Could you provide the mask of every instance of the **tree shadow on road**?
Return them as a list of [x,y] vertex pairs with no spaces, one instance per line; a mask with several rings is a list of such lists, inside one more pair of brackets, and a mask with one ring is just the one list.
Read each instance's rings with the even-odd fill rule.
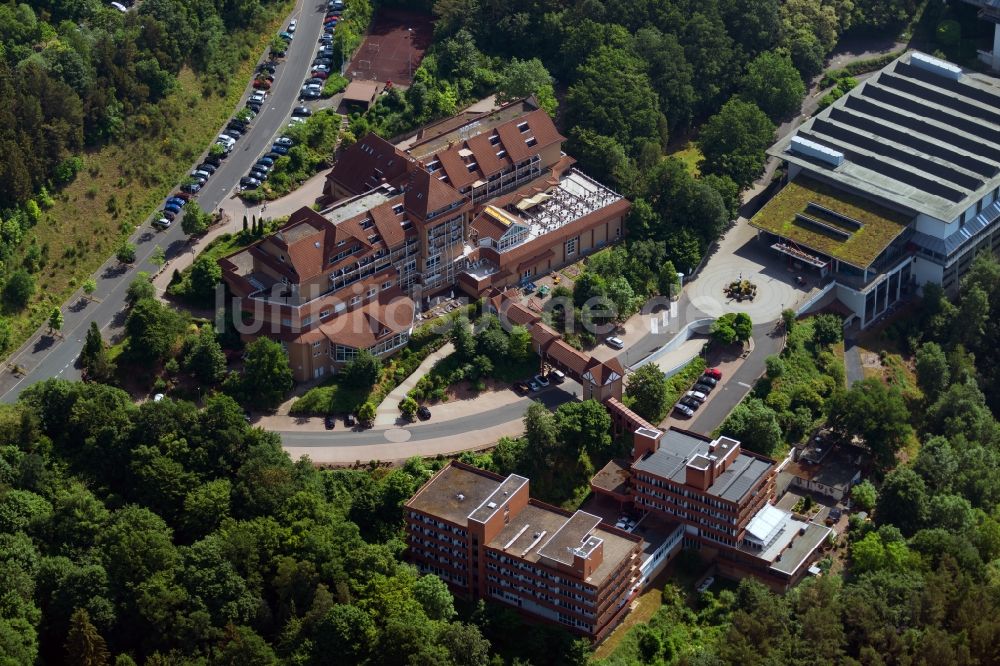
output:
[[83,296],[74,303],[68,307],[69,311],[74,313],[78,313],[86,308],[90,301]]
[[50,348],[55,344],[55,337],[47,334],[40,337],[36,342],[33,348],[33,354]]
[[120,264],[108,266],[103,273],[102,277],[106,279],[114,278],[124,274],[128,271],[128,265]]

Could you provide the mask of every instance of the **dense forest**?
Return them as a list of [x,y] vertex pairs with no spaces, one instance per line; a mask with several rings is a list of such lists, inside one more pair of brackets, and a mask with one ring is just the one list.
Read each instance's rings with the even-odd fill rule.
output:
[[246,425],[240,406],[227,397],[209,398],[200,410],[190,403],[168,400],[135,406],[125,392],[101,385],[51,380],[29,388],[20,404],[0,410],[0,659],[2,664],[218,664],[245,665],[326,663],[435,666],[504,663],[495,648],[503,648],[510,659],[531,658],[537,664],[557,663],[587,651],[563,631],[524,626],[513,613],[482,606],[465,608],[459,621],[451,594],[436,576],[421,577],[401,561],[402,504],[432,471],[416,460],[399,469],[317,471],[308,461],[292,462],[280,447],[277,436]]

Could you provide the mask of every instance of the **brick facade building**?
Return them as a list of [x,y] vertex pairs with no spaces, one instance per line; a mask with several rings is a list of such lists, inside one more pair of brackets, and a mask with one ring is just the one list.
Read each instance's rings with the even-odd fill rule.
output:
[[529,479],[513,474],[507,478],[453,461],[423,486],[405,506],[409,558],[425,573],[435,573],[458,594],[471,598],[485,598],[514,607],[532,617],[562,625],[597,642],[605,637],[628,611],[628,604],[640,586],[643,539],[601,522],[600,518],[583,511],[567,512],[529,498]]
[[366,348],[377,355],[391,354],[407,342],[417,312],[438,294],[459,289],[474,297],[532,279],[622,237],[630,202],[571,167],[573,160],[560,152],[563,139],[548,116],[528,98],[459,124],[427,127],[405,150],[371,134],[344,151],[327,177],[323,195],[328,205],[318,212],[303,206],[279,231],[245,249],[220,259],[224,280],[242,310],[244,339],[263,334],[280,340],[288,351],[295,378],[300,381],[324,377]]

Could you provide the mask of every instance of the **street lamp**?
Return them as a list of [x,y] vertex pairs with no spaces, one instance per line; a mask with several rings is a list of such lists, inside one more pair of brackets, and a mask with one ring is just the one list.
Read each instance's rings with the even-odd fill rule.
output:
[[409,42],[407,51],[408,67],[408,84],[412,82],[412,41],[413,29],[408,27],[407,29],[408,37],[408,42]]

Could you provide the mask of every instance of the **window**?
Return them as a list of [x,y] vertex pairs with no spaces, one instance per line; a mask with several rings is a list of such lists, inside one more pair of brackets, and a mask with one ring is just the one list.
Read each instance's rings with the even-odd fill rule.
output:
[[353,296],[350,300],[350,304],[353,305],[357,304],[359,301],[360,303],[361,297],[359,296]]
[[372,227],[373,226],[373,222],[369,219],[365,218],[367,219],[362,220],[361,224],[360,225],[362,229],[367,229]]
[[524,133],[528,131],[529,130],[529,126],[527,121],[524,121],[517,125],[517,129],[522,133]]
[[384,290],[391,288],[393,285],[393,281],[389,280],[381,284],[381,289]]
[[332,312],[330,309],[325,309],[327,310],[322,310],[319,315],[321,319],[323,319],[330,316]]
[[467,171],[471,173],[475,171],[477,167],[477,162],[472,162],[467,165]]
[[522,274],[522,278],[529,278],[531,277],[533,273],[531,269],[527,269],[529,270],[525,270]]
[[313,354],[314,357],[319,356],[321,352],[322,341],[317,341],[312,344]]
[[576,237],[568,240],[565,244],[565,256],[568,257],[576,254],[577,249],[578,237]]
[[378,291],[376,287],[373,286],[368,289],[367,296],[369,298],[374,297]]
[[508,152],[504,149],[502,149],[496,153],[496,157],[500,159],[502,159],[506,157]]
[[534,137],[530,137],[530,138],[525,141],[527,142],[525,142],[528,147],[532,147],[536,145],[538,140]]
[[394,214],[399,215],[403,213],[404,209],[404,208],[403,204],[395,204],[397,205],[393,206],[392,210]]
[[305,327],[311,324],[313,320],[313,318],[310,314],[309,316],[303,317],[301,323],[302,327]]
[[490,144],[494,146],[498,144],[500,142],[500,138],[498,134],[494,134],[490,136],[489,140]]
[[439,254],[428,258],[425,264],[425,269],[430,269],[440,264],[440,260],[441,258]]
[[346,240],[339,240],[341,241],[337,242],[337,247],[340,247],[346,244]]

